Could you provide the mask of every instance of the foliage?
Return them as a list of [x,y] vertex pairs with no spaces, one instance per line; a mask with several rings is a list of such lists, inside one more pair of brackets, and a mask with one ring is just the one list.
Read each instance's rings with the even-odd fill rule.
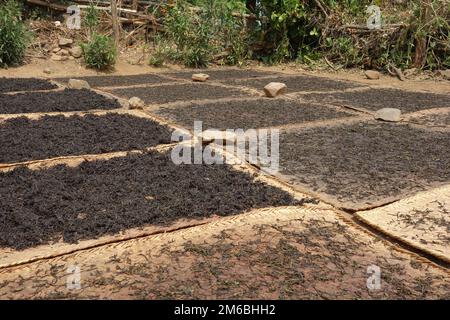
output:
[[100,20],[99,16],[100,14],[93,1],[90,1],[89,5],[86,9],[83,21],[84,26],[88,28],[88,39],[87,43],[82,43],[81,47],[83,51],[84,61],[88,67],[100,70],[112,68],[115,64],[117,56],[117,52],[114,41],[109,36],[98,33],[98,29]]
[[[244,17],[235,17],[232,13],[244,14],[245,8],[243,1],[210,0],[202,0],[189,3],[182,1],[177,1],[174,6],[159,11],[168,12],[165,16],[165,25],[164,41],[160,41],[161,37],[157,38],[155,50],[149,62],[154,65],[160,65],[166,60],[183,63],[189,67],[204,67],[219,55],[223,56],[223,63],[242,65],[248,54],[247,35],[245,31]],[[200,7],[192,7],[192,5],[200,5]]]
[[99,11],[96,7],[94,3],[91,1],[86,9],[84,19],[84,25],[88,28],[89,34],[91,34],[96,30],[98,26],[100,21],[99,16]]
[[151,66],[158,67],[162,67],[167,59],[174,56],[174,52],[169,42],[159,35],[158,34],[154,40],[155,46],[151,56],[150,55],[149,63]]
[[[276,63],[295,58],[302,63],[311,63],[323,57],[344,67],[388,68],[391,64],[404,68],[412,67],[433,69],[448,68],[450,59],[450,3],[445,0],[425,0],[406,1],[401,4],[394,4],[379,0],[331,0],[309,1],[285,0],[261,0],[256,12],[258,16],[259,28],[257,38],[260,42],[257,57],[267,63]],[[383,24],[403,24],[403,26],[372,32],[364,30],[360,32],[346,28],[345,25],[356,25],[365,26],[368,17],[366,10],[371,3],[381,7]]]
[[113,67],[115,63],[117,54],[114,42],[111,38],[105,35],[94,33],[91,40],[87,43],[81,44],[86,65],[89,67],[101,70],[107,69]]
[[0,5],[0,64],[2,67],[20,64],[24,58],[26,49],[31,39],[31,35],[21,18],[21,6],[15,1],[9,0]]
[[[394,23],[403,23],[403,26],[376,32],[369,32],[350,35],[343,30],[335,29],[329,32],[321,48],[326,50],[328,58],[346,67],[359,66],[382,69],[388,68],[392,65],[402,68],[437,69],[449,67],[450,41],[450,10],[449,5],[443,5],[443,0],[430,0],[430,5],[426,6],[423,1],[414,1],[407,4],[408,7],[403,8],[404,12],[409,12],[409,16],[396,17],[389,11],[396,12],[389,8],[383,8],[383,20],[389,20]],[[364,15],[361,20],[355,20],[360,24],[364,23]],[[423,42],[423,48],[419,48],[419,40]],[[427,11],[424,17],[424,10]]]

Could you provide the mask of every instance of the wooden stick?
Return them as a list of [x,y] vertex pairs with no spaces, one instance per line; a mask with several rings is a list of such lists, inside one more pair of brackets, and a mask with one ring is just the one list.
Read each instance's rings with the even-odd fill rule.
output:
[[324,8],[324,7],[320,1],[321,0],[314,0],[316,4],[325,16],[325,18],[328,18],[329,17],[328,14]]
[[49,3],[45,1],[39,0],[27,0],[28,3],[34,4],[47,7],[58,11],[64,11],[64,13],[67,9],[67,6],[63,5],[56,4],[52,3]]

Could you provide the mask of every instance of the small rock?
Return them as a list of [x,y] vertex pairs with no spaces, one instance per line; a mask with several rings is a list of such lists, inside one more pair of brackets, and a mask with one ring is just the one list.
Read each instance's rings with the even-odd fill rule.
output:
[[272,98],[285,93],[287,90],[287,86],[283,83],[276,82],[272,82],[270,83],[264,87],[264,91],[267,97],[271,97]]
[[401,120],[401,110],[394,108],[385,108],[378,110],[375,115],[375,119],[380,120],[392,122],[397,122]]
[[59,52],[61,49],[62,48],[57,47],[53,49],[52,52],[55,53]]
[[444,79],[449,80],[450,80],[450,69],[446,69],[448,70],[439,70],[439,73]]
[[46,68],[42,71],[46,74],[51,74],[51,69],[50,68]]
[[71,46],[73,44],[73,40],[72,39],[64,38],[60,38],[58,43],[60,47],[64,47]]
[[58,55],[67,56],[69,55],[69,51],[65,49],[62,49],[58,52],[57,53]]
[[79,58],[81,57],[83,52],[81,47],[80,46],[76,46],[74,47],[69,50],[71,55],[75,58]]
[[373,80],[377,80],[380,79],[380,73],[377,71],[372,70],[368,70],[364,72],[365,75],[367,79]]
[[59,21],[55,21],[54,24],[56,27],[60,27],[61,26],[61,22]]
[[129,108],[132,109],[143,109],[145,106],[145,104],[143,100],[138,97],[133,97],[128,100],[129,105]]
[[58,61],[65,61],[69,58],[67,56],[57,55],[58,54],[54,54],[51,56],[51,60]]
[[71,56],[67,57],[70,59],[68,60],[75,60],[75,57]]
[[84,80],[74,79],[70,79],[68,83],[68,88],[73,89],[90,89],[90,86],[88,82]]
[[200,82],[204,82],[208,80],[209,79],[209,75],[201,73],[197,73],[199,74],[193,74],[192,76],[192,80],[195,81]]

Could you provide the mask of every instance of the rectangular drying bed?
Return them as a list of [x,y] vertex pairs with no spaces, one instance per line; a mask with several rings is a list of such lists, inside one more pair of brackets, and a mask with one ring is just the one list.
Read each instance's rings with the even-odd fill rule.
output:
[[128,113],[117,113],[74,115],[68,117],[61,115],[45,116],[35,119],[24,117],[12,118],[0,122],[0,164],[14,163],[59,157],[89,154],[97,154],[148,148],[162,144],[167,144],[171,142],[171,134],[172,130],[165,126],[161,125],[150,119],[133,115],[131,111]]
[[171,161],[171,147],[161,147],[155,150],[110,157],[99,157],[57,160],[50,162],[0,170],[0,192],[2,196],[0,215],[3,230],[0,234],[0,267],[64,253],[118,240],[210,222],[222,216],[231,216],[261,208],[295,206],[308,202],[316,202],[312,199],[291,193],[288,189],[267,183],[264,177],[243,167],[224,165],[176,165]]
[[14,94],[0,94],[0,114],[38,113],[51,112],[83,111],[92,110],[104,110],[117,109],[122,107],[120,103],[115,99],[110,98],[89,90],[84,89],[80,90],[70,89],[66,89],[62,91],[42,92],[30,92]]
[[195,121],[202,121],[204,129],[212,128],[224,130],[229,129],[248,129],[286,125],[333,119],[338,119],[355,116],[353,114],[336,108],[323,106],[315,104],[301,103],[290,100],[262,98],[263,99],[245,100],[236,100],[224,101],[213,103],[191,103],[187,105],[172,107],[173,106],[166,107],[162,106],[153,110],[158,115],[168,118],[177,123],[188,128],[193,128]]
[[87,81],[91,87],[106,87],[125,86],[129,86],[147,84],[158,84],[170,82],[174,82],[175,81],[156,74],[137,74],[139,75],[109,76],[93,76],[70,78],[56,78],[55,80],[62,83],[67,84],[70,79],[78,79]]
[[143,99],[148,104],[161,104],[175,102],[183,102],[200,100],[247,97],[252,96],[248,93],[239,89],[223,87],[218,85],[212,85],[204,83],[186,83],[184,84],[175,84],[147,87],[123,88],[109,91],[112,93],[119,96],[130,98],[135,96]]
[[210,76],[208,80],[209,81],[230,82],[230,80],[242,79],[257,78],[273,76],[280,75],[275,72],[270,72],[257,70],[245,69],[225,69],[221,70],[219,69],[215,70],[207,69],[194,69],[194,70],[165,73],[165,75],[175,78],[186,80],[191,80],[193,74],[200,73],[205,73]]
[[346,89],[362,87],[362,85],[353,82],[336,80],[320,77],[301,75],[296,76],[281,76],[269,78],[255,79],[245,79],[235,80],[232,84],[248,87],[259,90],[263,90],[264,87],[271,82],[280,82],[287,85],[287,92],[299,92],[322,91],[328,92],[329,91],[345,90]]
[[420,92],[407,91],[396,89],[370,89],[366,90],[349,92],[314,94],[305,95],[304,98],[321,103],[333,103],[333,104],[376,111],[382,108],[395,108],[400,109],[403,113],[414,112],[428,109],[450,107],[450,95]]
[[438,258],[450,263],[450,235],[449,231],[450,223],[450,185],[446,185],[429,191],[419,193],[413,196],[385,206],[366,211],[361,211],[356,213],[356,217],[364,222],[390,236]]
[[447,154],[450,149],[450,132],[441,132],[421,129],[403,124],[395,124],[372,121],[340,125],[291,130],[280,135],[280,155],[281,175],[293,183],[298,184],[321,195],[336,206],[353,210],[362,210],[393,201],[417,191],[450,182],[450,159]]
[[25,91],[48,90],[55,89],[58,87],[49,81],[49,80],[33,78],[6,78],[2,77],[0,80],[0,93],[13,92]]

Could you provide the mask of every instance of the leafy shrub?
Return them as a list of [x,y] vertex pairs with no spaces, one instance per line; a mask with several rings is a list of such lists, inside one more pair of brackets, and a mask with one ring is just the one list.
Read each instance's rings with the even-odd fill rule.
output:
[[[244,0],[182,0],[171,2],[167,7],[157,6],[165,27],[163,48],[157,47],[151,59],[152,64],[160,65],[167,60],[183,63],[188,66],[203,66],[211,62],[241,65],[248,58],[255,57],[268,64],[272,64],[294,59],[299,62],[312,65],[319,63],[335,64],[341,67],[358,67],[386,69],[393,65],[401,68],[438,69],[450,68],[450,2],[446,0],[383,1],[379,0],[328,0],[310,1],[288,0],[259,0],[250,5],[254,19],[239,18],[239,13],[247,13]],[[366,30],[368,16],[367,7],[374,4],[381,8],[383,25],[391,25],[381,30]],[[196,6],[194,11],[190,5]]]
[[17,2],[10,0],[0,6],[0,65],[3,66],[16,65],[22,63],[26,49],[31,39],[31,35],[21,18],[21,7]]
[[117,52],[113,41],[111,38],[105,35],[93,34],[91,41],[87,43],[81,45],[83,52],[85,62],[87,66],[93,68],[101,70],[107,69],[113,67],[116,61]]
[[[260,0],[256,12],[259,28],[257,38],[259,42],[257,56],[267,63],[276,63],[296,57],[298,62],[308,63],[325,56],[329,61],[339,64],[343,67],[361,67],[385,69],[393,65],[402,68],[436,69],[449,68],[450,58],[450,4],[448,0],[406,1],[394,4],[390,1],[372,0],[331,0],[309,1],[287,0]],[[363,30],[368,20],[367,7],[374,4],[381,8],[383,24],[390,24],[397,27],[386,28],[380,31]],[[357,26],[363,28],[355,29],[347,26]]]
[[84,19],[84,25],[88,28],[89,34],[93,34],[100,22],[100,16],[99,18],[100,13],[98,9],[96,7],[93,2],[90,2],[87,8],[86,7],[86,11]]
[[155,45],[154,49],[150,57],[149,61],[149,65],[156,67],[162,67],[167,59],[174,56],[173,50],[172,49],[170,43],[163,38],[159,36],[157,36],[154,41]]
[[176,6],[171,9],[168,16],[165,24],[167,29],[167,33],[168,39],[172,41],[176,50],[172,52],[171,60],[183,62],[187,67],[203,67],[207,65],[210,60],[213,50],[213,44],[210,40],[211,34],[211,23],[206,13],[195,14],[191,13],[188,6],[180,1]]
[[226,64],[242,64],[244,59],[248,56],[248,49],[247,36],[243,19],[234,17],[232,13],[245,13],[244,2],[239,0],[232,1],[220,0],[199,0],[190,2],[202,6],[195,11],[186,1],[177,1],[175,5],[168,8],[164,18],[165,31],[164,35],[165,41],[155,41],[156,47],[150,59],[151,65],[160,65],[166,60],[182,63],[189,67],[204,67],[219,55],[223,58]]

